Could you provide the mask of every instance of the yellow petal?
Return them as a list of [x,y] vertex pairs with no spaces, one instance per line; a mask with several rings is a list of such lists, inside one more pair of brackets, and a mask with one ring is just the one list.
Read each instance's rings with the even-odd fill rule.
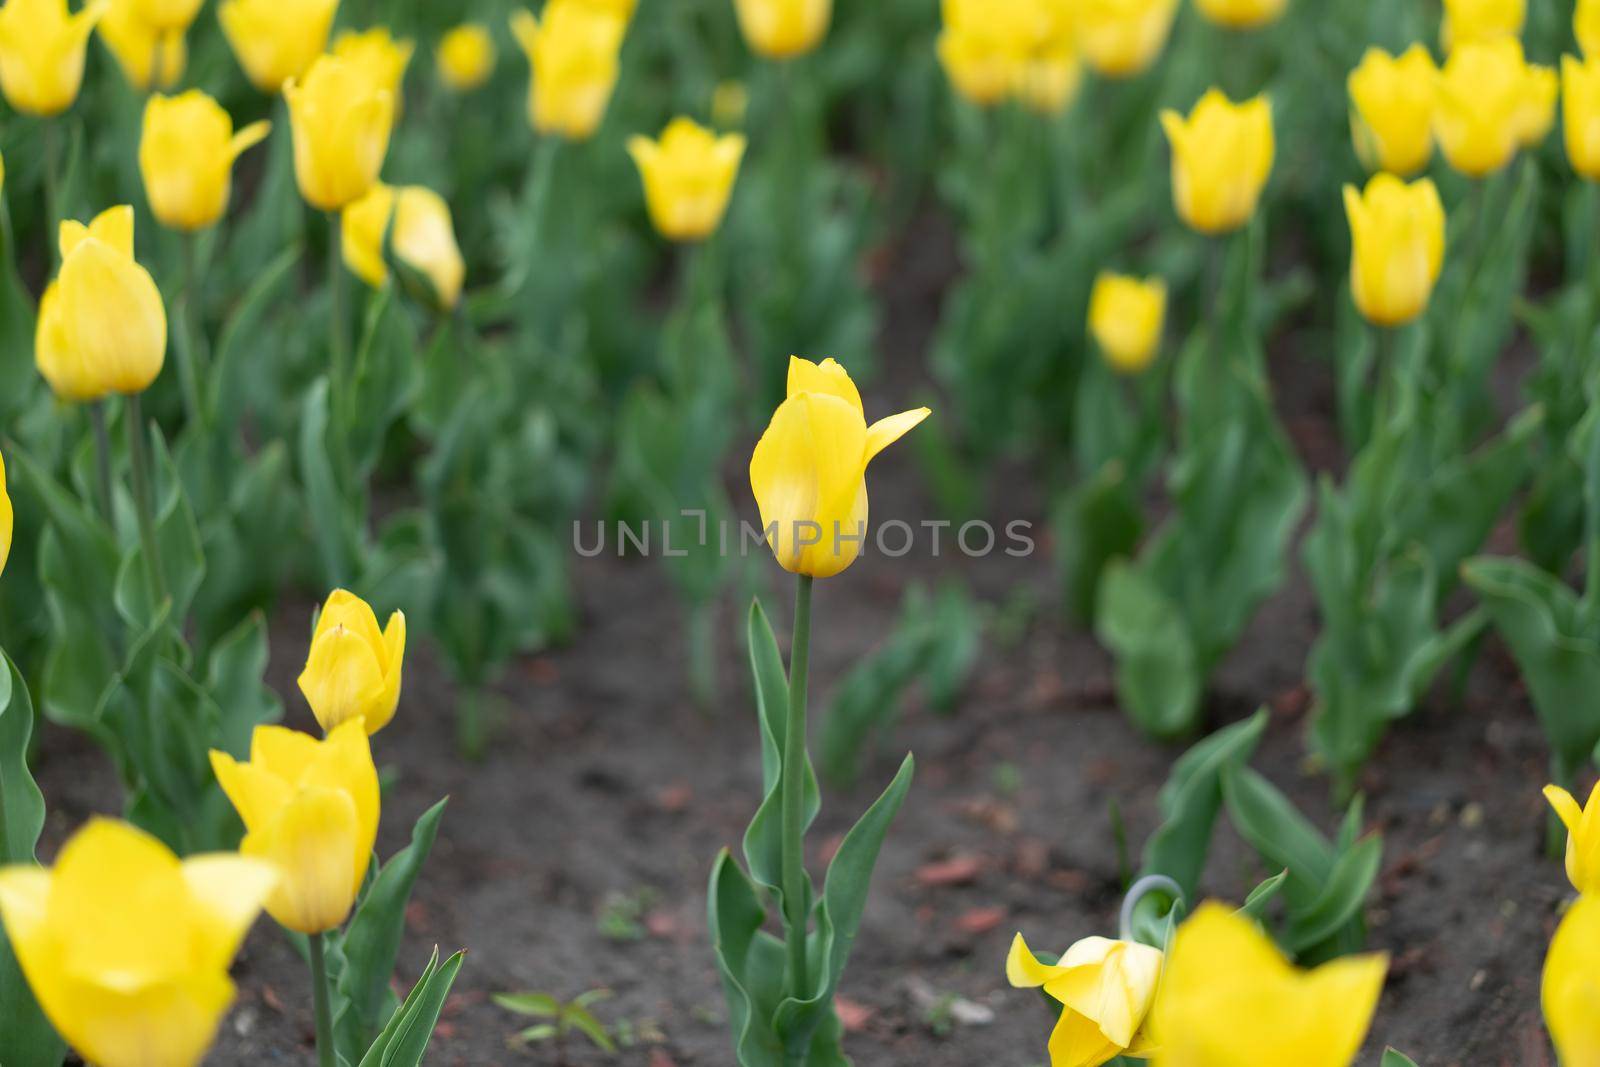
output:
[[918,425],[932,413],[929,408],[923,407],[887,417],[876,422],[868,429],[866,443],[867,458],[869,462],[885,449]]
[[787,397],[793,397],[801,393],[810,392],[835,396],[849,403],[859,412],[864,411],[859,391],[845,369],[834,359],[828,358],[818,364],[797,356],[791,356],[788,375]]
[[238,763],[231,755],[213,749],[210,753],[211,766],[220,786],[249,831],[268,827],[292,796],[294,780],[279,777],[259,763]]
[[269,828],[248,833],[241,844],[241,853],[274,863],[282,878],[267,903],[268,912],[283,926],[307,934],[324,932],[341,925],[350,912],[365,866],[357,870],[353,862],[359,830],[355,804],[349,794],[334,788],[317,787],[299,789]]
[[385,678],[372,641],[342,626],[337,626],[314,638],[306,666],[298,679],[298,685],[319,722],[326,731],[353,719],[360,718],[377,709],[384,696]]
[[192,912],[198,935],[197,951],[199,958],[221,971],[225,971],[268,897],[279,881],[279,873],[270,863],[230,853],[192,856],[182,862],[182,875],[189,888]]

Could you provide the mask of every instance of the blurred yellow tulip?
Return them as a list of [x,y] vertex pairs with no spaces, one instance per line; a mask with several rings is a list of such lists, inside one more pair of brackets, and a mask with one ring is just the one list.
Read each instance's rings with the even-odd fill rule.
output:
[[1589,58],[1600,58],[1600,0],[1578,0],[1575,10],[1573,26],[1574,34],[1585,56]]
[[358,717],[336,727],[322,740],[276,725],[258,726],[253,733],[250,761],[242,764],[226,753],[212,749],[209,757],[218,782],[247,829],[240,846],[240,854],[265,860],[276,868],[281,880],[266,902],[266,910],[285,928],[310,935],[334,929],[348,917],[371,860],[380,814],[380,789],[366,730]]
[[1172,148],[1172,181],[1175,206],[1180,217],[1193,229],[1212,236],[1239,230],[1252,217],[1276,159],[1271,103],[1263,95],[1236,105],[1220,91],[1212,88],[1204,94],[1187,119],[1170,109],[1159,116]]
[[62,264],[57,278],[47,287],[40,302],[36,332],[35,356],[37,367],[59,398],[78,402],[96,400],[110,394],[136,394],[147,388],[161,372],[166,352],[167,322],[161,295],[151,275],[134,259],[134,211],[129,205],[108,209],[87,226],[72,220],[61,223],[59,240]]
[[544,9],[542,21],[523,9],[512,14],[511,30],[527,56],[532,71],[529,102],[530,122],[538,132],[577,141],[589,139],[598,127],[605,114],[619,74],[619,54],[627,24],[623,19],[586,5],[585,0],[551,0]]
[[291,79],[282,89],[288,104],[293,137],[295,166],[299,188],[306,201],[322,211],[338,211],[365,195],[377,180],[388,150],[395,99],[389,91],[374,84],[362,67],[330,55],[318,57],[303,80]]
[[1141,1028],[1156,996],[1162,965],[1162,952],[1140,943],[1092,936],[1074,943],[1054,966],[1037,961],[1019,933],[1014,939],[1006,964],[1008,982],[1016,988],[1040,988],[1064,1007],[1048,1043],[1052,1067],[1097,1067],[1124,1053],[1140,1058],[1149,1053],[1149,1044]]
[[403,81],[416,46],[411,40],[395,39],[385,27],[376,27],[363,32],[345,31],[338,35],[330,52],[356,69],[372,89],[387,91],[393,100],[394,116],[398,117],[403,100]]
[[1078,45],[1085,60],[1097,73],[1110,78],[1130,77],[1146,71],[1166,47],[1178,6],[1178,0],[1080,0],[1076,15]]
[[791,356],[786,397],[755,447],[748,472],[768,543],[783,569],[818,579],[840,574],[856,560],[864,541],[869,509],[865,473],[872,459],[931,414],[925,407],[887,417],[867,427],[859,391],[843,367],[830,357],[819,364]]
[[195,19],[204,0],[132,0],[132,6],[141,22],[162,34],[183,33]]
[[1369,180],[1364,193],[1347,184],[1343,191],[1345,207],[1352,234],[1352,296],[1359,310],[1370,322],[1383,327],[1396,327],[1414,320],[1426,310],[1442,268],[1446,237],[1446,216],[1434,182],[1425,178],[1410,185],[1392,174],[1380,173]]
[[1600,956],[1600,897],[1585,894],[1573,903],[1559,925],[1550,945],[1542,973],[1541,1004],[1547,1027],[1563,1067],[1595,1067],[1600,1064],[1600,1011],[1595,1010],[1600,1001],[1600,974],[1594,963]]
[[191,1067],[203,1058],[236,991],[227,971],[233,958],[279,876],[270,864],[233,854],[196,855],[180,861],[164,844],[142,831],[119,821],[94,817],[64,844],[52,870],[26,864],[0,868],[0,916],[25,978],[49,1021],[84,1059],[100,1067]]
[[1416,43],[1397,58],[1376,47],[1367,50],[1360,65],[1349,76],[1347,85],[1352,107],[1352,132],[1358,154],[1369,171],[1384,170],[1407,177],[1425,168],[1433,153],[1432,116],[1438,92],[1439,71],[1426,47]]
[[1569,162],[1577,174],[1591,181],[1600,181],[1600,57],[1584,60],[1565,55],[1562,62],[1562,110],[1565,145]]
[[[388,282],[389,270],[383,256],[385,235],[393,218],[392,248],[395,255],[408,267],[426,277],[431,291],[427,300],[438,310],[449,311],[458,303],[465,275],[465,265],[455,237],[450,209],[446,201],[434,191],[420,186],[391,187],[380,182],[374,185],[367,195],[344,209],[341,224],[343,260],[352,272],[377,289]],[[363,711],[371,724],[379,718],[371,712]]]
[[744,84],[736,80],[725,80],[718,83],[712,93],[711,110],[714,124],[720,128],[729,129],[741,127],[745,123],[749,102],[749,94]]
[[1297,969],[1251,920],[1218,903],[1205,902],[1179,927],[1169,950],[1159,996],[1148,1025],[1156,1046],[1150,1059],[1153,1067],[1346,1067],[1353,1062],[1367,1033],[1386,974],[1387,959],[1382,953],[1342,957],[1309,970]]
[[132,87],[142,92],[172,87],[181,79],[187,62],[187,46],[183,30],[164,32],[152,27],[140,17],[135,0],[112,0],[95,30]]
[[740,29],[749,47],[758,54],[771,59],[788,59],[813,51],[827,34],[831,20],[833,0],[733,0]]
[[482,86],[492,74],[496,60],[496,49],[490,30],[481,23],[468,23],[457,26],[445,34],[436,49],[436,61],[442,83],[452,91],[460,93],[469,92]]
[[979,106],[991,106],[1007,99],[1016,99],[1038,112],[1057,113],[1074,100],[1081,81],[1082,63],[1070,10],[1053,0],[943,0],[943,27],[937,43],[939,59],[957,92]]
[[1110,272],[1102,272],[1096,279],[1090,298],[1088,317],[1090,331],[1108,363],[1121,374],[1138,374],[1148,367],[1158,353],[1164,325],[1168,292],[1165,281],[1158,278],[1143,280]]
[[1505,37],[1520,37],[1526,18],[1527,0],[1443,0],[1444,13],[1441,28],[1441,43],[1447,54],[1466,43],[1487,41]]
[[686,117],[678,117],[669,124],[658,141],[642,136],[633,136],[626,145],[641,174],[649,213],[656,230],[668,240],[687,242],[703,240],[715,232],[725,215],[746,145],[746,138],[740,134],[727,134],[720,137]]
[[1519,146],[1526,148],[1535,147],[1544,141],[1554,125],[1561,78],[1553,68],[1540,65],[1528,64],[1522,101],[1517,113],[1516,122]]
[[1490,41],[1465,43],[1452,53],[1441,72],[1434,116],[1434,135],[1447,161],[1457,172],[1476,178],[1486,177],[1511,163],[1529,128],[1529,98],[1534,79],[1525,61],[1521,44],[1515,38],[1503,37]]
[[299,78],[306,74],[327,45],[339,0],[222,0],[217,13],[225,35],[236,57],[252,83],[263,92],[278,93],[290,79]]
[[1585,894],[1600,894],[1600,784],[1591,792],[1587,804],[1580,808],[1576,800],[1567,790],[1555,785],[1547,785],[1544,790],[1544,795],[1568,831],[1565,865],[1568,878],[1577,892]]
[[[14,517],[13,506],[8,493],[4,460],[0,456],[0,572],[3,572],[8,559],[13,537]],[[0,182],[3,182],[3,166],[0,166]]]
[[231,117],[214,99],[197,89],[175,96],[153,95],[146,104],[139,154],[140,169],[152,212],[164,226],[186,232],[210,227],[221,218],[229,202],[232,166],[239,155],[265,138],[270,130],[270,122],[258,121],[235,133]]
[[1259,28],[1279,19],[1287,9],[1288,0],[1196,0],[1196,7],[1206,19],[1220,26],[1235,30],[1247,30]]
[[76,14],[69,13],[67,0],[7,0],[0,8],[0,91],[13,109],[26,114],[47,117],[62,113],[74,103],[81,86],[88,37],[107,9],[107,0],[92,0]]
[[384,630],[380,632],[374,612],[364,600],[340,588],[331,594],[319,614],[305,667],[297,683],[322,728],[329,733],[345,723],[361,718],[368,733],[376,733],[392,719],[400,696],[407,624],[403,612],[393,611]]

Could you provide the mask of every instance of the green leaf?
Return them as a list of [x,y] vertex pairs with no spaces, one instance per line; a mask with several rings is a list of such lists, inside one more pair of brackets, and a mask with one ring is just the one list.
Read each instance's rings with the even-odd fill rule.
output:
[[1112,560],[1131,555],[1145,526],[1137,488],[1130,480],[1125,462],[1118,459],[1107,462],[1063,498],[1055,510],[1053,523],[1066,602],[1078,622],[1093,623],[1104,572]]
[[464,960],[465,952],[457,952],[440,965],[436,947],[428,965],[403,1003],[397,1008],[380,1034],[359,1062],[359,1067],[418,1067],[425,1053],[446,998]]
[[1181,610],[1138,564],[1118,559],[1107,566],[1100,587],[1095,634],[1116,656],[1116,689],[1124,710],[1143,731],[1157,738],[1177,738],[1194,729],[1197,720],[1202,679],[1193,642]]
[[548,994],[525,992],[523,993],[501,993],[493,994],[492,999],[498,1006],[517,1014],[541,1018],[553,1018],[559,1016],[562,1010],[562,1005],[556,998]]
[[1287,948],[1305,962],[1320,962],[1307,956],[1314,948],[1331,940],[1352,923],[1358,923],[1367,897],[1379,871],[1382,857],[1382,837],[1374,834],[1357,842],[1353,847],[1339,855],[1321,892],[1310,905],[1293,916],[1284,936]]
[[722,849],[713,867],[708,890],[708,927],[728,1006],[728,1023],[738,1063],[743,1067],[784,1067],[783,1045],[770,1025],[786,981],[787,958],[784,944],[763,929],[767,915],[757,890],[727,849]]
[[305,398],[299,441],[299,463],[311,528],[322,558],[325,584],[343,584],[353,575],[361,541],[360,531],[355,527],[345,495],[341,490],[331,451],[328,381],[324,376],[312,385]]
[[1418,1067],[1414,1060],[1389,1046],[1385,1051],[1381,1061],[1380,1067]]
[[1258,884],[1251,892],[1238,910],[1260,923],[1264,923],[1266,909],[1278,894],[1287,880],[1289,871],[1286,869]]

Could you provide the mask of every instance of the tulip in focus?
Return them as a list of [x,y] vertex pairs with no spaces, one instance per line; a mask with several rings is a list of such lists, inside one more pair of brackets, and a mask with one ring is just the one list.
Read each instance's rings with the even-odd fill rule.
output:
[[393,611],[384,630],[380,632],[374,612],[364,600],[340,588],[330,595],[317,620],[306,665],[297,682],[320,725],[329,733],[347,722],[362,718],[367,733],[376,733],[393,718],[400,695],[407,624],[403,612]]
[[7,0],[0,8],[0,92],[15,111],[46,118],[66,111],[75,101],[82,83],[88,37],[107,9],[107,0],[93,0],[75,14],[69,11],[68,0]]
[[1594,1067],[1600,1063],[1600,993],[1600,972],[1594,964],[1600,956],[1600,897],[1584,894],[1571,906],[1562,920],[1551,942],[1542,974],[1541,1003],[1547,1027],[1563,1067]]
[[[421,186],[391,187],[379,182],[365,196],[343,210],[341,224],[342,258],[351,271],[376,289],[388,282],[389,270],[384,258],[384,240],[392,221],[392,249],[400,261],[427,278],[432,292],[429,299],[439,310],[452,310],[459,299],[465,275],[465,265],[457,243],[449,206],[436,192]],[[378,723],[379,715],[362,710],[370,723]],[[356,600],[368,619],[373,618],[370,608]],[[400,618],[403,644],[403,619],[397,612],[390,622]]]
[[283,86],[292,125],[296,176],[302,195],[310,205],[325,211],[338,211],[365,195],[377,180],[388,149],[395,99],[389,91],[375,85],[361,67],[327,54],[317,59],[303,81],[292,79]]
[[1109,78],[1126,78],[1142,73],[1150,67],[1166,46],[1178,7],[1178,0],[1081,0],[1076,15],[1078,46],[1085,60],[1098,73]]
[[739,25],[749,47],[758,54],[770,59],[784,60],[812,52],[828,32],[834,0],[733,0]]
[[1575,10],[1573,26],[1574,34],[1586,58],[1600,58],[1600,0],[1578,0]]
[[236,992],[227,969],[278,877],[271,864],[233,854],[196,855],[180,861],[164,844],[140,830],[118,821],[95,817],[78,830],[61,849],[53,869],[21,864],[0,869],[0,917],[23,974],[50,1023],[84,1059],[100,1067],[192,1067],[204,1057]]
[[441,81],[451,91],[459,93],[469,92],[482,86],[492,74],[496,60],[496,50],[489,28],[476,22],[457,26],[446,33],[436,50],[436,59]]
[[217,13],[225,35],[236,57],[251,81],[260,91],[278,93],[289,80],[303,77],[326,47],[338,5],[338,0],[222,0]]
[[840,574],[855,561],[863,544],[868,517],[868,497],[864,475],[871,460],[931,414],[927,407],[906,411],[867,426],[859,392],[844,368],[830,357],[819,364],[791,356],[786,397],[755,447],[748,472],[770,548],[784,570],[819,579]]
[[1120,1055],[1145,1056],[1150,1050],[1142,1026],[1156,995],[1162,964],[1161,951],[1137,942],[1090,937],[1073,944],[1054,966],[1036,960],[1019,933],[1014,939],[1006,964],[1008,982],[1016,988],[1040,988],[1064,1007],[1048,1043],[1052,1067],[1097,1067]]
[[1568,831],[1566,854],[1566,871],[1571,884],[1580,894],[1600,894],[1600,784],[1593,790],[1586,805],[1580,808],[1576,800],[1567,790],[1555,785],[1547,785],[1543,793]]
[[146,105],[139,154],[140,169],[152,212],[164,226],[181,231],[194,231],[214,225],[224,214],[230,197],[232,167],[239,155],[265,138],[270,129],[270,122],[256,122],[235,133],[230,115],[212,98],[199,90],[191,90],[175,97],[153,95]]
[[586,140],[595,132],[604,116],[619,74],[619,54],[627,23],[619,17],[587,6],[584,0],[550,0],[539,19],[524,9],[512,14],[512,31],[526,54],[532,70],[529,104],[530,120],[536,131],[577,141]]
[[1483,178],[1507,166],[1515,156],[1529,125],[1529,97],[1532,81],[1520,42],[1511,37],[1466,44],[1454,51],[1442,69],[1434,118],[1434,135],[1447,161],[1456,171],[1473,178]]
[[250,762],[240,763],[224,752],[212,750],[209,757],[218,781],[247,829],[240,846],[241,854],[270,862],[278,871],[281,880],[266,902],[266,910],[285,928],[309,935],[326,932],[342,924],[350,912],[370,864],[380,813],[380,789],[365,727],[358,717],[335,727],[323,741],[277,725],[257,726],[252,737]]
[[1193,229],[1215,237],[1241,228],[1254,213],[1274,163],[1275,145],[1270,102],[1262,95],[1241,104],[1234,104],[1220,91],[1212,88],[1201,98],[1187,119],[1170,110],[1161,112],[1161,121],[1172,147],[1172,178],[1174,201],[1179,216]]
[[1249,30],[1259,28],[1276,21],[1283,15],[1288,5],[1288,0],[1196,0],[1196,7],[1205,18],[1218,25],[1233,30]]
[[95,30],[116,61],[130,85],[141,92],[169,88],[181,79],[187,63],[187,45],[182,30],[163,32],[146,23],[141,17],[135,0],[112,0]]
[[1088,317],[1090,331],[1109,364],[1121,374],[1138,374],[1149,366],[1159,349],[1164,323],[1168,295],[1166,283],[1158,278],[1145,280],[1103,271],[1096,279],[1090,298]]
[[1441,30],[1441,43],[1447,53],[1467,43],[1520,37],[1526,18],[1527,0],[1444,0],[1444,15]]
[[1388,965],[1383,954],[1345,956],[1305,971],[1294,966],[1252,920],[1216,902],[1205,902],[1178,929],[1167,957],[1161,991],[1149,1024],[1155,1046],[1152,1067],[1236,1067],[1284,1064],[1296,1067],[1346,1067],[1354,1061],[1370,1025]]
[[1432,125],[1439,73],[1428,50],[1418,43],[1396,58],[1378,48],[1368,48],[1360,65],[1348,77],[1348,91],[1352,106],[1352,131],[1357,152],[1369,170],[1385,170],[1405,178],[1425,168],[1433,153]]
[[1396,327],[1413,321],[1426,310],[1441,270],[1445,246],[1446,216],[1434,182],[1425,178],[1409,185],[1393,175],[1381,172],[1369,181],[1364,193],[1347,184],[1343,192],[1353,243],[1351,283],[1354,301],[1363,315],[1376,326]]
[[353,66],[371,88],[388,92],[393,100],[397,114],[403,97],[403,81],[415,48],[414,42],[407,40],[396,40],[385,27],[377,27],[363,32],[344,31],[336,39],[330,53]]
[[629,139],[628,150],[640,171],[652,224],[662,236],[672,241],[690,242],[703,240],[715,232],[725,215],[746,145],[746,138],[739,134],[716,135],[688,118],[678,117],[670,123],[657,142],[639,135]]
[[138,394],[147,388],[161,372],[166,352],[167,322],[161,295],[151,275],[134,258],[134,211],[129,205],[109,209],[86,226],[70,219],[60,226],[61,269],[40,300],[34,351],[37,367],[58,398],[78,402],[97,400],[111,394]]

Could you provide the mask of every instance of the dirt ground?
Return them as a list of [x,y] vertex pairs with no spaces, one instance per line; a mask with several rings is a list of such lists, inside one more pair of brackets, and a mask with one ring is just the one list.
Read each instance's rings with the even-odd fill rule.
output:
[[[408,984],[433,946],[470,951],[429,1057],[438,1065],[730,1065],[733,1061],[703,913],[706,876],[718,848],[737,844],[759,798],[759,749],[744,660],[733,639],[744,605],[725,605],[722,704],[708,716],[693,706],[683,676],[680,609],[656,566],[600,557],[575,570],[584,626],[574,645],[518,664],[501,691],[513,710],[481,765],[455,757],[450,690],[424,646],[410,654],[400,715],[375,741],[376,755],[400,777],[386,798],[379,848],[386,855],[405,844],[413,819],[439,795],[452,796],[436,847],[416,889],[400,968]],[[818,710],[854,658],[888,632],[908,581],[958,574],[986,601],[1029,585],[1045,603],[1019,641],[988,646],[957,714],[939,717],[913,698],[906,719],[851,793],[828,792],[811,845],[812,865],[887,781],[906,748],[918,755],[916,784],[885,846],[862,932],[842,985],[851,1032],[846,1047],[860,1067],[1036,1067],[1052,1021],[1035,996],[1006,988],[1002,961],[1015,930],[1051,949],[1114,928],[1119,870],[1110,806],[1120,807],[1134,857],[1155,822],[1155,795],[1178,751],[1143,740],[1116,711],[1109,658],[1089,636],[1058,623],[1048,555],[1024,559],[871,559],[817,589],[812,689]],[[1459,707],[1439,693],[1388,737],[1365,776],[1369,823],[1385,834],[1384,869],[1370,906],[1371,946],[1392,954],[1391,974],[1362,1064],[1391,1042],[1430,1067],[1550,1064],[1538,1007],[1538,970],[1566,888],[1560,864],[1542,856],[1545,745],[1508,656],[1491,640]],[[1304,771],[1302,667],[1317,625],[1308,587],[1296,564],[1294,579],[1270,601],[1216,679],[1207,728],[1238,719],[1265,702],[1275,714],[1255,763],[1326,830],[1336,824],[1325,779]],[[270,922],[260,922],[234,970],[241,992],[210,1063],[258,1066],[309,1062],[313,1018],[302,965]],[[901,248],[883,324],[889,385],[868,394],[869,412],[886,412],[910,395],[950,259],[947,238]],[[574,1042],[566,1051],[512,1041],[522,1023],[489,1001],[491,992],[535,989],[567,997],[600,986],[615,992],[597,1011],[636,1042],[611,1059]],[[81,737],[47,726],[37,773],[50,803],[49,850],[88,813],[117,808],[109,766]],[[1291,352],[1273,364],[1285,419],[1311,466],[1337,463],[1328,370]],[[906,450],[891,450],[872,468],[873,519],[932,517]],[[274,620],[273,674],[295,726],[313,726],[292,684],[303,657],[308,603],[294,603]],[[1229,829],[1219,824],[1206,889],[1236,901],[1265,873]],[[1002,505],[1006,517],[1038,518],[1044,505],[1023,483]],[[767,602],[786,631],[789,603]]]

